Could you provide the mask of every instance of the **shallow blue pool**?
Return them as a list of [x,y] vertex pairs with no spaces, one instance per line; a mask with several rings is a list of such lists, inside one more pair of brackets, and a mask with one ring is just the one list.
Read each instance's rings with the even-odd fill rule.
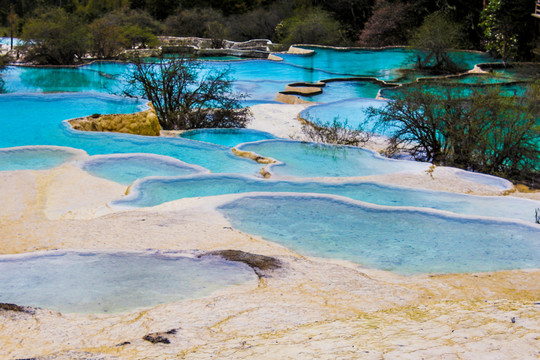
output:
[[[315,55],[309,57],[285,54],[279,54],[285,58],[283,62],[266,60],[246,60],[226,62],[212,61],[202,62],[204,70],[230,68],[231,78],[235,80],[234,89],[247,94],[250,101],[272,101],[276,93],[284,90],[286,84],[296,82],[317,82],[321,80],[352,77],[376,77],[382,80],[397,79],[400,75],[399,68],[411,68],[410,58],[412,51],[403,48],[380,50],[355,50],[345,51],[317,48]],[[120,94],[126,87],[126,80],[133,69],[132,65],[120,62],[99,62],[77,67],[49,68],[12,66],[8,67],[4,75],[8,92],[96,92],[114,94]],[[325,102],[334,101],[354,97],[375,97],[380,85],[372,83],[355,81],[343,83],[328,83],[328,90],[321,95],[312,97],[312,101]],[[486,54],[468,53],[461,52],[454,56],[465,56],[467,67],[473,68],[474,64],[491,60]]]
[[6,82],[6,90],[10,93],[41,92],[82,92],[119,93],[121,88],[116,77],[102,72],[85,67],[45,68],[9,66],[3,76]]
[[317,95],[307,96],[302,96],[304,99],[315,102],[327,103],[354,98],[375,98],[382,86],[368,81],[336,81],[334,82],[328,82],[322,89],[322,93]]
[[81,168],[93,175],[126,185],[130,184],[137,179],[153,176],[184,176],[205,173],[209,171],[199,166],[190,165],[176,159],[168,157],[149,154],[124,154],[118,155],[95,156],[80,163]]
[[[285,63],[296,65],[308,69],[324,71],[334,74],[338,74],[352,76],[366,76],[375,77],[381,80],[395,80],[404,75],[398,70],[402,68],[411,69],[415,60],[415,54],[411,49],[405,48],[367,49],[345,50],[336,49],[313,46],[302,46],[302,48],[314,50],[314,54],[310,56],[302,56],[286,54],[277,54],[283,58]],[[467,69],[472,69],[475,64],[493,61],[493,58],[484,53],[459,51],[450,54],[453,58]]]
[[237,147],[240,150],[253,152],[257,154],[278,160],[282,163],[272,165],[268,168],[272,173],[279,176],[312,177],[348,177],[373,175],[403,172],[427,170],[431,164],[412,161],[396,160],[384,158],[373,152],[365,149],[355,147],[337,146],[305,142],[282,140],[268,140],[258,142],[243,144]]
[[369,267],[403,274],[475,272],[533,268],[540,268],[540,229],[539,225],[452,216],[434,212],[383,207],[331,197],[290,195],[270,195],[266,196],[248,196],[234,201],[218,208],[234,227],[246,232],[264,237],[306,255],[347,260]]
[[183,132],[179,135],[183,138],[196,140],[229,147],[233,147],[243,143],[272,139],[276,139],[276,136],[266,132],[248,129],[200,129]]
[[[298,178],[353,177],[428,170],[430,164],[387,159],[365,149],[275,139],[271,134],[248,130],[201,130],[188,132],[177,138],[150,137],[121,134],[74,131],[64,120],[93,114],[129,113],[145,109],[145,102],[111,95],[124,89],[131,65],[113,62],[97,62],[80,67],[62,68],[9,67],[5,73],[6,87],[11,93],[0,96],[0,170],[43,169],[78,160],[79,154],[100,155],[78,164],[91,173],[126,185],[136,181],[131,194],[113,204],[134,207],[151,206],[181,198],[249,192],[332,194],[339,197],[306,195],[247,196],[219,208],[239,230],[263,236],[305,254],[350,260],[367,266],[405,274],[483,271],[536,267],[540,266],[539,229],[531,224],[538,202],[511,198],[478,197],[386,186],[343,179],[339,182],[305,181]],[[284,61],[254,60],[203,63],[205,70],[230,67],[235,90],[248,94],[243,106],[273,102],[275,95],[290,83],[365,76],[394,81],[405,74],[398,68],[410,68],[411,51],[404,48],[344,51],[317,47],[313,56],[283,55]],[[380,107],[387,103],[373,99],[379,89],[379,84],[361,81],[329,82],[321,95],[311,96],[310,100],[328,103],[306,109],[301,116],[312,121],[332,122],[336,117],[354,127],[364,123],[364,129],[391,136],[391,130],[373,128],[374,120],[366,118],[365,111],[369,106]],[[55,276],[72,271],[79,276],[84,271],[74,267],[76,262],[83,264],[83,254],[26,257],[21,263],[36,264],[37,273],[18,271],[14,262],[0,260],[0,269],[5,263],[21,273],[25,299],[30,299],[30,292],[43,282],[55,283],[49,278],[32,282],[41,272]],[[179,270],[161,266],[162,257],[136,255],[135,264],[128,255],[95,254],[84,258],[90,260],[89,275],[104,272],[99,261],[125,275],[128,267],[155,268],[171,272],[205,272],[195,263]],[[255,178],[263,165],[231,153],[232,146],[278,160],[268,168],[277,180]],[[463,173],[463,178],[503,188],[508,184],[496,178]],[[490,60],[485,54],[460,52],[451,56],[462,56],[468,67]],[[154,298],[167,302],[179,299],[165,290],[152,288],[142,299]],[[85,304],[89,311],[125,311],[120,305]],[[66,294],[65,311],[77,311],[78,297]],[[474,216],[503,217],[517,220],[472,219],[439,210]],[[148,286],[129,278],[126,283],[133,289]],[[105,270],[108,285],[91,284],[100,290],[115,282]],[[152,306],[153,302],[132,304],[123,299],[127,307]],[[4,290],[0,289],[0,300],[32,305],[24,301],[3,299]],[[63,277],[60,284],[82,290]],[[391,207],[377,207],[338,196]],[[53,145],[49,148],[27,148],[31,145]],[[157,273],[148,275],[150,283],[158,278]],[[169,288],[182,279],[173,276]],[[34,295],[54,291],[44,287]],[[208,283],[206,278],[195,278],[195,282]],[[161,292],[166,295],[163,299],[155,294]],[[115,293],[110,299],[123,296]],[[178,261],[167,259],[169,265]],[[81,277],[82,282],[94,280]],[[192,294],[200,294],[198,287]]]
[[138,182],[131,188],[130,195],[112,203],[117,206],[140,207],[154,206],[170,201],[184,198],[255,192],[272,192],[317,193],[339,195],[362,201],[380,205],[393,206],[402,206],[429,208],[471,215],[519,219],[524,221],[535,222],[535,209],[540,207],[540,202],[510,197],[498,197],[476,196],[399,187],[367,182],[347,180],[336,182],[304,181],[284,181],[263,179],[245,176],[228,174],[205,174],[176,178],[157,178],[147,179]]
[[0,117],[0,148],[30,145],[50,145],[65,146],[84,150],[91,155],[121,153],[148,153],[169,156],[194,165],[198,165],[215,172],[232,172],[254,174],[260,170],[260,165],[251,160],[234,156],[229,148],[181,138],[165,138],[112,133],[74,131],[62,120],[99,113],[129,113],[145,108],[144,102],[131,100],[110,95],[81,93],[65,94],[30,94],[20,95],[16,94],[0,95],[0,107],[2,111]]
[[30,147],[16,147],[0,149],[0,171],[29,170],[42,170],[56,167],[66,162],[75,160],[78,157],[85,155],[83,151],[68,148],[44,146],[34,146]]
[[0,256],[0,302],[37,307],[42,307],[68,313],[114,313],[134,310],[138,308],[151,307],[160,304],[208,296],[216,291],[230,286],[252,282],[256,284],[257,276],[247,265],[214,257],[192,258],[181,254],[169,253],[144,253],[126,252],[116,253],[51,251],[37,254],[6,256]]
[[366,98],[358,98],[354,99],[343,100],[320,105],[316,105],[303,110],[299,116],[313,123],[319,123],[323,124],[328,123],[332,124],[334,119],[344,124],[346,122],[349,127],[355,129],[361,128],[362,130],[382,135],[388,136],[392,136],[392,128],[377,126],[377,119],[368,117],[367,111],[370,107],[375,108],[381,108],[387,105],[387,101],[383,100],[378,100]]
[[[112,94],[121,94],[127,87],[127,80],[134,66],[120,62],[96,62],[85,66],[53,68],[9,66],[5,72],[4,77],[7,91],[11,93],[40,92],[94,92]],[[316,82],[323,79],[340,77],[340,74],[331,74],[323,71],[313,70],[278,62],[266,60],[245,60],[229,62],[203,62],[203,71],[214,69],[222,70],[229,67],[231,74],[231,78],[235,80],[233,88],[248,95],[248,100],[255,101],[273,100],[277,92],[285,89],[286,84],[299,81],[308,82]]]

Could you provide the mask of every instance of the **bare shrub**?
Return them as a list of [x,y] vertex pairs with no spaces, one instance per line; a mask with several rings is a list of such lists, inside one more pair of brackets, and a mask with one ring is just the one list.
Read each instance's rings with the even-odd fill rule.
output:
[[340,121],[338,116],[331,122],[322,122],[318,121],[314,122],[308,122],[302,125],[302,130],[307,139],[314,142],[343,145],[358,146],[365,144],[370,139],[370,134],[362,130],[360,125],[356,130],[348,126],[348,121]]
[[200,62],[193,59],[180,57],[173,59],[160,59],[155,63],[148,63],[136,58],[134,72],[128,80],[132,87],[124,93],[129,96],[138,96],[142,95],[152,102],[160,124],[164,130],[176,130],[219,127],[223,128],[244,127],[250,121],[250,111],[246,108],[242,108],[240,102],[246,96],[232,91],[232,81],[229,68],[211,69],[203,69]]

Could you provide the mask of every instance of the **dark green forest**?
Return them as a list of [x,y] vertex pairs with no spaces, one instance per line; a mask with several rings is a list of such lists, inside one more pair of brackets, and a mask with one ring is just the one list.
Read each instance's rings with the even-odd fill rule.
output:
[[[463,48],[492,51],[496,55],[518,60],[531,60],[537,27],[531,14],[534,10],[535,0],[336,0],[332,1],[312,0],[98,0],[0,0],[0,35],[9,37],[12,28],[14,36],[25,38],[38,38],[48,31],[60,33],[68,29],[84,41],[80,44],[70,44],[80,51],[90,49],[99,57],[108,57],[119,47],[129,47],[135,45],[152,45],[157,35],[209,37],[242,41],[257,38],[265,38],[281,44],[304,43],[343,46],[379,46],[412,44],[415,33],[430,14],[439,13],[459,31],[459,41],[453,45]],[[503,45],[497,43],[502,37],[509,40]],[[104,44],[104,39],[111,40]]]

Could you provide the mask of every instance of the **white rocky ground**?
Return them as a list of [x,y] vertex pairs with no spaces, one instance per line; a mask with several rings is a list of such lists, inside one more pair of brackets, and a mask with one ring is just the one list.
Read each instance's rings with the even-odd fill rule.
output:
[[[200,250],[234,249],[276,257],[282,262],[282,268],[269,272],[255,285],[246,285],[224,290],[206,298],[179,302],[120,314],[100,315],[63,314],[44,309],[35,310],[34,314],[0,310],[0,359],[11,359],[37,357],[43,359],[370,359],[534,359],[540,358],[540,270],[452,275],[403,277],[386,272],[363,268],[352,263],[305,257],[278,245],[236,230],[214,209],[215,204],[226,201],[228,196],[180,200],[144,210],[118,211],[107,206],[108,202],[123,195],[127,187],[94,177],[69,164],[51,170],[0,172],[0,254],[10,254],[53,249],[143,249]],[[493,194],[499,190],[452,177],[451,171],[436,168],[433,174],[417,174],[371,177],[383,182],[453,191]],[[259,105],[253,108],[255,118],[252,127],[286,137],[297,134],[299,127],[295,117],[304,105]],[[152,343],[142,338],[157,331],[171,343]],[[173,329],[177,331],[173,334],[164,333]]]

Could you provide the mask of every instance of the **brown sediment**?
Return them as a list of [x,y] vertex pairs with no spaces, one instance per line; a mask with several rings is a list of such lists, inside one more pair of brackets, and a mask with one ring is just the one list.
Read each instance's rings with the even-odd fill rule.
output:
[[298,96],[310,96],[322,94],[323,92],[322,88],[326,85],[322,82],[312,83],[306,83],[302,82],[300,83],[293,83],[286,85],[285,90],[280,92],[276,94],[275,100],[281,102],[289,104],[298,104],[313,103],[313,102],[301,98]]
[[521,184],[516,184],[515,186],[515,190],[522,193],[540,193],[540,189],[533,189],[525,185]]
[[261,156],[252,152],[239,150],[235,148],[232,148],[232,152],[236,155],[242,157],[248,158],[253,160],[259,163],[266,164],[270,164],[275,163],[277,162],[273,159]]
[[164,137],[179,137],[180,134],[186,131],[187,130],[161,130],[159,136]]
[[286,94],[294,94],[308,96],[317,95],[323,92],[322,88],[326,85],[322,82],[318,82],[316,83],[292,83],[287,85],[284,92]]
[[284,92],[280,92],[276,94],[275,101],[281,102],[287,104],[315,104],[311,101],[305,100],[301,98],[296,94],[289,94]]
[[263,167],[259,172],[259,174],[263,176],[263,177],[267,179],[271,177],[271,173],[265,168],[267,167]]

